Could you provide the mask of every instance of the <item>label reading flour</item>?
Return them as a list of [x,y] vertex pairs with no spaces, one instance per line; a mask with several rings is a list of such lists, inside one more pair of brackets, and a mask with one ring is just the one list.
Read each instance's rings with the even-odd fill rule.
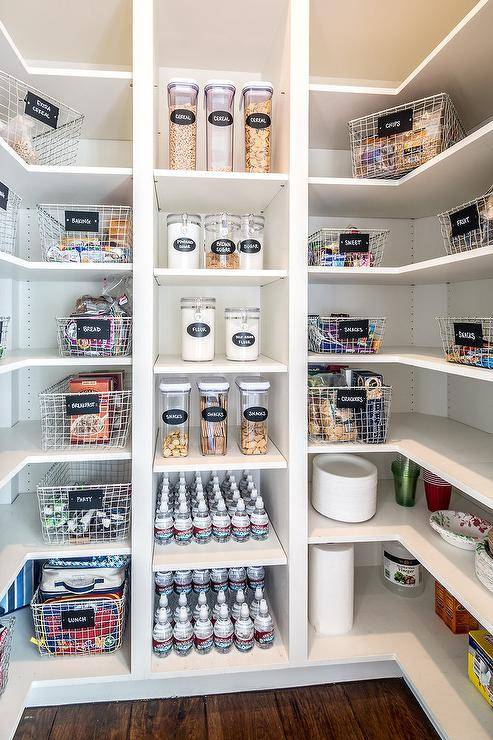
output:
[[385,137],[396,135],[412,130],[413,126],[413,109],[406,109],[404,110],[387,114],[378,118],[378,136]]
[[415,588],[421,585],[422,579],[422,567],[418,560],[401,558],[384,551],[383,555],[384,577],[391,582],[407,588]]
[[78,211],[66,210],[65,213],[65,231],[70,232],[86,232],[95,233],[99,232],[99,212]]
[[252,347],[255,343],[255,336],[251,332],[245,331],[241,331],[233,334],[232,339],[233,344],[239,347]]
[[202,322],[194,322],[194,323],[187,325],[187,333],[191,336],[197,338],[204,338],[210,334],[210,326]]
[[484,344],[482,325],[481,323],[463,322],[454,322],[455,345],[460,346],[482,348]]

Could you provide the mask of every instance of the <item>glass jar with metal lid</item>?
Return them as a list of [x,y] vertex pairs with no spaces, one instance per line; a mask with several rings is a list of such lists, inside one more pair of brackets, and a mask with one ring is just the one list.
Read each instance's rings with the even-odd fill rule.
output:
[[188,378],[180,376],[162,376],[159,386],[160,394],[160,418],[162,453],[165,458],[174,457],[184,457],[188,455],[189,447],[189,425],[190,403],[191,384]]
[[208,269],[238,269],[240,265],[240,260],[238,250],[238,232],[240,225],[240,217],[226,213],[205,215],[204,224],[205,248],[205,267]]
[[201,217],[196,214],[180,213],[182,214],[168,214],[167,219],[168,266],[168,268],[176,269],[198,269],[200,264]]
[[199,89],[196,80],[185,78],[174,78],[169,81],[167,88],[168,93],[169,125],[168,145],[169,155],[169,169],[175,169],[196,170],[196,160],[197,100]]
[[211,361],[214,357],[215,313],[215,298],[190,298],[186,297],[181,299],[182,331],[182,360],[187,361]]
[[238,237],[238,248],[240,263],[240,269],[255,270],[259,270],[263,269],[263,264],[264,230],[265,220],[263,216],[259,215],[248,214],[240,216],[240,225]]
[[225,352],[227,359],[235,361],[253,361],[258,358],[260,342],[259,334],[260,308],[225,308]]

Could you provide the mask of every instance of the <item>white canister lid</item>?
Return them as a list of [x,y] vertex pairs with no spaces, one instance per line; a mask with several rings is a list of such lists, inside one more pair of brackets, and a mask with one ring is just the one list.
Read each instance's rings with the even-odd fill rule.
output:
[[253,391],[262,391],[270,389],[270,381],[264,377],[260,376],[256,377],[248,376],[240,376],[236,378],[236,383],[238,387],[242,390]]
[[199,87],[197,80],[192,78],[178,77],[174,77],[176,78],[172,78],[168,81],[167,88],[169,92],[171,86],[178,85],[189,85],[194,88],[198,93]]
[[242,96],[248,90],[252,89],[255,90],[266,90],[272,93],[274,89],[272,83],[265,81],[259,81],[255,80],[251,81],[245,83],[242,90]]
[[373,479],[377,477],[377,469],[374,464],[356,455],[348,454],[323,454],[314,456],[313,466],[319,469],[321,473],[329,476],[344,479],[349,479],[356,484],[363,482],[364,479]]
[[229,382],[228,382],[224,376],[216,375],[211,375],[209,376],[203,376],[198,378],[197,383],[197,387],[199,391],[210,392],[218,391],[221,392],[228,391],[230,386]]
[[233,92],[236,92],[236,87],[233,81],[226,79],[211,79],[206,81],[204,88],[204,93],[207,93],[208,90],[214,87],[227,87],[233,90]]
[[164,393],[169,392],[187,392],[191,390],[191,384],[187,377],[183,376],[163,376],[160,381],[159,386],[160,391]]

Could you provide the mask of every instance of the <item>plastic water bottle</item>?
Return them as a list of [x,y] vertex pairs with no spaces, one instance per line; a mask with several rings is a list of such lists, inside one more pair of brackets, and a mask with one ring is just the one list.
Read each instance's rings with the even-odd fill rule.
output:
[[198,600],[193,612],[193,620],[195,623],[198,619],[200,614],[200,607],[205,606],[207,610],[207,614],[210,618],[210,610],[207,603],[207,596],[205,592],[201,592],[198,596]]
[[246,510],[250,517],[253,512],[254,512],[255,508],[256,501],[258,497],[257,489],[253,488],[248,493],[249,495],[246,501]]
[[239,489],[242,495],[244,491],[246,491],[248,487],[248,483],[251,482],[253,483],[253,478],[251,474],[250,475],[249,470],[244,470],[242,476],[242,477],[239,483]]
[[240,590],[240,589],[245,590],[247,586],[247,572],[245,567],[241,566],[231,567],[228,571],[229,587],[233,592]]
[[173,571],[157,571],[155,574],[156,593],[160,594],[164,593],[168,596],[173,593],[174,587],[174,578]]
[[245,603],[245,598],[244,591],[241,589],[236,592],[235,600],[231,609],[231,618],[234,623],[238,618],[239,618],[243,604]]
[[193,647],[194,639],[194,631],[185,607],[182,607],[179,612],[178,619],[173,630],[174,651],[181,656],[185,656],[189,654]]
[[155,543],[162,545],[167,545],[173,542],[174,528],[173,517],[169,509],[167,500],[163,497],[155,517],[154,533]]
[[268,516],[265,510],[262,497],[258,496],[255,503],[255,511],[250,515],[251,535],[254,540],[266,540],[269,536],[269,521]]
[[263,589],[260,587],[256,587],[255,592],[254,598],[250,605],[250,615],[253,621],[260,610],[260,603],[263,598]]
[[189,594],[192,590],[192,570],[178,570],[174,572],[174,586],[176,593],[180,594],[182,593]]
[[152,641],[153,651],[156,656],[160,658],[165,658],[171,653],[173,646],[173,629],[164,609],[163,608],[161,617],[155,624],[152,635]]
[[193,538],[193,531],[192,520],[188,506],[185,502],[180,502],[179,510],[174,519],[174,537],[177,544],[181,546],[187,545],[191,543]]
[[264,588],[265,586],[265,571],[264,566],[260,565],[255,566],[248,566],[246,572],[249,588],[255,591],[257,587]]
[[[213,496],[209,501],[210,510],[211,514],[216,511],[217,511],[219,504],[220,501],[224,501],[221,493],[219,489],[213,494]],[[226,510],[226,505],[225,508]]]
[[274,626],[272,618],[269,612],[266,600],[262,599],[260,603],[259,612],[254,621],[254,634],[255,640],[260,648],[267,649],[272,647],[274,640]]
[[187,594],[181,593],[179,597],[178,602],[173,615],[175,623],[178,621],[180,613],[182,608],[184,608],[186,612],[189,619],[191,618],[191,610],[188,604]]
[[237,649],[242,652],[247,652],[253,649],[255,641],[254,634],[254,626],[249,614],[249,609],[247,603],[242,603],[240,614],[234,625],[234,643]]
[[227,510],[230,517],[232,517],[236,511],[238,503],[241,497],[239,491],[235,490],[232,497],[230,497],[227,503]]
[[215,649],[220,653],[226,653],[231,650],[234,640],[234,627],[228,612],[228,608],[226,604],[222,604],[220,608],[219,613],[214,625],[213,632]]
[[194,631],[194,640],[195,648],[198,653],[205,654],[210,653],[214,645],[213,636],[213,627],[209,617],[207,605],[201,605],[199,618],[195,624]]
[[[216,602],[214,605],[212,613],[212,619],[213,623],[218,619],[220,611],[222,605],[226,605],[226,595],[225,591],[220,590],[217,594],[216,598]],[[229,610],[228,613],[229,616]]]
[[231,520],[226,508],[224,500],[220,498],[216,509],[212,514],[212,534],[215,541],[222,543],[228,542],[231,536]]
[[199,506],[201,501],[205,504],[206,510],[208,512],[208,504],[205,499],[203,491],[199,491],[196,496],[193,500],[191,511],[192,517],[196,516],[199,510]]
[[217,471],[211,471],[211,476],[207,484],[206,485],[206,491],[209,496],[211,495],[215,486],[219,487],[219,481],[217,473]]
[[233,539],[239,542],[244,542],[248,540],[250,535],[250,519],[246,513],[244,500],[240,498],[236,507],[236,509],[231,519],[231,532]]
[[195,541],[199,544],[206,544],[212,539],[212,520],[204,500],[201,500],[199,504],[197,515],[193,519],[193,536]]
[[227,568],[212,568],[210,572],[210,581],[211,587],[213,592],[217,593],[221,591],[227,591],[228,586],[229,577]]
[[155,612],[155,621],[157,622],[159,618],[160,614],[163,614],[162,609],[165,613],[171,623],[172,617],[172,613],[169,604],[167,595],[164,593],[162,593],[159,598],[159,602]]
[[197,569],[192,572],[192,581],[193,589],[195,593],[208,592],[210,588],[210,573],[209,569]]
[[175,500],[174,509],[174,513],[175,515],[179,513],[180,507],[184,503],[188,510],[189,509],[188,500],[185,492],[181,491],[178,496]]

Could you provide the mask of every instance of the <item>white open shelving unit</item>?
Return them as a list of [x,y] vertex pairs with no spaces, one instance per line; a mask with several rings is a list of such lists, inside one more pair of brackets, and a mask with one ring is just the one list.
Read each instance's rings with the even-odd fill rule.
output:
[[[51,0],[34,9],[27,0],[14,4],[0,0],[0,67],[87,114],[76,167],[29,167],[0,140],[0,178],[23,197],[18,256],[0,255],[0,315],[12,315],[8,354],[0,363],[0,597],[26,560],[75,554],[129,553],[132,558],[132,601],[123,650],[103,657],[41,659],[29,641],[33,626],[28,609],[18,613],[8,686],[0,701],[0,738],[11,738],[24,706],[218,692],[403,675],[443,738],[480,740],[492,736],[491,712],[467,679],[465,638],[452,635],[432,612],[432,577],[438,578],[489,630],[493,628],[493,596],[476,579],[470,554],[451,549],[429,528],[422,494],[415,510],[402,510],[394,504],[388,473],[392,453],[401,452],[454,484],[456,506],[493,514],[492,371],[444,362],[435,315],[492,315],[493,247],[445,257],[436,214],[486,191],[493,181],[492,0],[439,0],[433,13],[425,0],[413,4],[412,12],[386,0],[380,12],[368,14],[364,0],[333,4],[320,0],[251,0],[249,7],[225,1],[119,0],[67,2],[66,18]],[[278,629],[273,650],[156,660],[151,643],[155,569],[266,564],[268,596]],[[232,79],[238,86],[251,79],[270,79],[275,87],[273,169],[269,176],[242,173],[240,116],[236,125],[235,173],[205,173],[203,110],[199,112],[198,172],[167,170],[166,81],[173,76]],[[193,384],[202,372],[226,374],[231,383],[243,373],[265,374],[271,381],[268,455],[256,458],[241,456],[233,426],[226,457],[214,459],[201,456],[194,428],[190,456],[177,463],[161,457],[157,437],[157,383],[160,374],[188,374]],[[157,482],[162,471],[253,468],[271,520],[271,536],[263,543],[158,548],[153,542],[153,510]],[[131,459],[133,484],[131,540],[109,546],[46,546],[41,539],[34,488],[50,464],[60,460]],[[399,181],[352,180],[346,127],[348,119],[442,90],[451,93],[468,132],[464,140]],[[133,380],[133,450],[42,452],[40,443],[38,392],[75,369],[126,366]],[[385,445],[315,445],[307,443],[306,390],[308,362],[349,363],[380,370],[393,387],[391,429]],[[35,207],[37,202],[133,204],[134,254],[133,265],[56,265],[41,262]],[[264,271],[180,271],[166,267],[166,214],[185,211],[262,212],[267,222]],[[58,357],[54,316],[66,314],[76,296],[96,291],[104,276],[133,274],[134,304],[133,357],[115,361]],[[377,516],[362,525],[348,525],[322,518],[310,506],[310,472],[314,453],[359,452],[377,463],[381,475]],[[310,546],[330,542],[356,542],[356,623],[349,634],[330,638],[314,632],[308,620],[308,575]],[[307,314],[331,311],[388,316],[382,353],[373,357],[307,354]],[[307,268],[307,236],[320,227],[389,227],[391,236],[382,268]],[[191,365],[180,360],[179,299],[188,295],[215,295],[218,351],[214,362]],[[400,540],[429,570],[427,593],[410,604],[381,588],[376,573],[379,542]],[[261,355],[255,363],[232,363],[223,356],[223,307],[242,303],[262,307]],[[59,32],[75,12],[81,24],[77,36]],[[194,390],[192,424],[197,424]],[[349,29],[355,36],[348,55]]]

